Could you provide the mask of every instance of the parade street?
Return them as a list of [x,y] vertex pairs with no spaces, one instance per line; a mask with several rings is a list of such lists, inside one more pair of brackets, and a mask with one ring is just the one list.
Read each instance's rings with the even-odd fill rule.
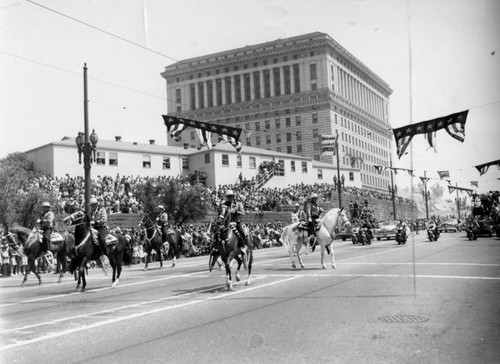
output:
[[98,269],[91,269],[86,293],[76,292],[76,283],[68,273],[59,285],[55,274],[43,274],[41,287],[32,273],[25,288],[20,288],[22,277],[1,278],[1,338],[0,357],[3,363],[275,363],[497,363],[500,351],[500,239],[486,236],[470,242],[463,233],[442,233],[440,241],[429,243],[423,231],[405,245],[398,246],[394,240],[374,241],[371,246],[354,245],[348,241],[334,241],[337,269],[321,269],[319,251],[303,256],[306,269],[292,269],[289,257],[282,247],[255,251],[252,284],[246,287],[246,272],[242,272],[240,281],[231,292],[226,290],[224,271],[217,268],[209,273],[207,256],[179,260],[173,269],[169,260],[161,271],[155,262],[144,272],[142,264],[125,268],[117,288],[110,289],[111,278]]

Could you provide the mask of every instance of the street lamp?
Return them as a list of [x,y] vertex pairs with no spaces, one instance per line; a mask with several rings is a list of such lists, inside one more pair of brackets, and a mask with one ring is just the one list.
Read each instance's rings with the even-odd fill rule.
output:
[[96,160],[96,149],[98,141],[98,137],[94,129],[89,136],[88,115],[87,83],[87,68],[85,62],[84,67],[84,132],[79,132],[75,140],[78,149],[79,159],[79,164],[82,164],[82,155],[83,153],[84,171],[84,184],[85,212],[89,217],[91,214],[90,200],[91,196],[91,163]]

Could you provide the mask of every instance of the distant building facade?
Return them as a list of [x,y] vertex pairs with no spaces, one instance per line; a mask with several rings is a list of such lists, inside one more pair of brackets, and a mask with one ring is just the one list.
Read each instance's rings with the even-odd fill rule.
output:
[[[389,97],[392,91],[384,81],[325,33],[317,32],[184,60],[166,67],[162,75],[167,85],[168,115],[239,127],[245,130],[240,140],[244,146],[261,148],[290,155],[299,155],[313,160],[336,164],[336,159],[331,155],[321,155],[319,136],[339,133],[339,155],[341,168],[350,168],[352,164],[360,170],[361,183],[364,188],[386,191],[390,181],[388,171],[378,174],[373,165],[389,166],[391,147],[391,138],[389,120]],[[196,148],[199,144],[196,132],[188,129],[181,134],[181,139],[177,142],[169,138],[168,145],[186,145]]]
[[[240,179],[250,180],[257,178],[260,164],[273,161],[282,165],[282,172],[269,180],[264,186],[271,188],[278,187],[282,188],[295,184],[333,183],[333,179],[337,174],[336,166],[301,156],[280,153],[252,147],[244,147],[240,154],[229,144],[220,143],[210,149],[157,145],[153,139],[147,144],[122,141],[120,137],[116,137],[114,141],[100,139],[97,146],[96,158],[91,167],[92,178],[99,176],[131,176],[152,177],[165,176],[170,177],[200,175],[204,176],[206,185],[216,187],[238,183]],[[33,162],[35,171],[52,177],[77,176],[83,177],[84,173],[83,165],[78,164],[78,155],[75,138],[65,137],[61,140],[26,151],[27,158]],[[347,166],[340,169],[340,174],[345,186],[362,187],[359,169]]]

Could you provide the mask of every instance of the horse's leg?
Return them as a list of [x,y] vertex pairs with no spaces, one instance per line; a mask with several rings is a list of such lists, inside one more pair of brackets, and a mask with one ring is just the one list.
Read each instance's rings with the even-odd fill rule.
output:
[[[209,272],[211,272],[212,271],[214,266],[218,260],[218,259],[220,255],[218,251],[214,250],[212,250],[210,254],[209,261]],[[221,265],[218,266],[221,267]]]
[[326,264],[325,266],[324,261],[325,247],[323,243],[320,243],[321,247],[321,265],[323,269],[326,269]]
[[160,269],[162,269],[163,268],[162,257],[161,249],[159,248],[160,247],[156,248],[157,255],[159,256],[160,262]]
[[60,268],[58,283],[61,283],[63,276],[66,270],[66,254],[61,250],[57,255],[57,261]]
[[253,249],[249,249],[248,252],[249,256],[248,263],[248,273],[247,280],[246,284],[247,286],[251,284],[251,274],[253,259]]
[[226,273],[226,286],[228,290],[232,290],[233,288],[233,286],[231,274],[231,263],[234,257],[234,251],[231,251],[225,263]]
[[235,257],[235,258],[238,264],[235,277],[236,282],[239,282],[240,280],[240,276],[239,272],[241,267],[243,263],[243,259],[238,256]]
[[[298,237],[297,240],[297,258],[300,265],[302,269],[306,268],[302,260],[301,256],[301,252],[302,246],[304,243],[302,237]],[[307,243],[305,243],[306,245],[306,249],[307,247]]]
[[336,269],[336,264],[334,254],[333,244],[332,242],[330,246],[331,260],[332,268],[335,269]]
[[148,264],[150,256],[150,251],[146,250],[144,251],[146,255],[145,256],[145,265],[143,269],[145,271],[147,270],[148,266]]
[[[24,275],[24,278],[22,282],[21,286],[24,286],[27,280],[27,278],[29,274],[31,271],[35,272],[34,270],[34,266],[35,260],[31,258],[28,258],[28,265]],[[38,277],[38,274],[37,275]]]

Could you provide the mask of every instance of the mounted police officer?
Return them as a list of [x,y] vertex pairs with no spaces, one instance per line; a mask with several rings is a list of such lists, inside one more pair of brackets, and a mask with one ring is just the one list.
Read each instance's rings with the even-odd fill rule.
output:
[[291,223],[301,222],[305,222],[307,221],[307,217],[305,212],[304,210],[300,208],[300,204],[298,203],[297,202],[294,206],[294,210],[291,214]]
[[318,196],[316,193],[312,193],[310,197],[310,202],[307,204],[306,211],[307,220],[309,225],[309,236],[311,237],[310,242],[312,251],[314,251],[317,242],[316,235],[316,224],[317,220],[320,216],[323,211],[323,209],[319,206],[317,202]]
[[54,213],[50,210],[51,206],[49,202],[42,202],[42,213],[37,221],[37,223],[42,231],[42,239],[41,248],[44,253],[48,251],[48,249],[50,242],[50,238],[53,231],[55,217]]
[[247,244],[247,241],[241,218],[245,213],[244,208],[242,203],[236,200],[233,190],[227,190],[226,195],[226,200],[221,204],[221,208],[219,216],[220,219],[224,219],[228,225],[231,221],[232,222],[236,223],[236,227],[239,234],[238,239],[238,246],[241,248],[245,248]]
[[93,240],[98,249],[97,251],[101,257],[103,254],[107,254],[106,245],[106,237],[109,231],[107,224],[107,214],[105,208],[99,204],[97,198],[90,198],[91,214],[91,225],[97,232],[98,237],[97,241]]
[[157,223],[160,228],[162,235],[162,243],[166,243],[165,242],[167,238],[168,230],[168,215],[165,211],[165,209],[163,205],[158,205],[157,210],[158,208],[159,214],[156,220]]

